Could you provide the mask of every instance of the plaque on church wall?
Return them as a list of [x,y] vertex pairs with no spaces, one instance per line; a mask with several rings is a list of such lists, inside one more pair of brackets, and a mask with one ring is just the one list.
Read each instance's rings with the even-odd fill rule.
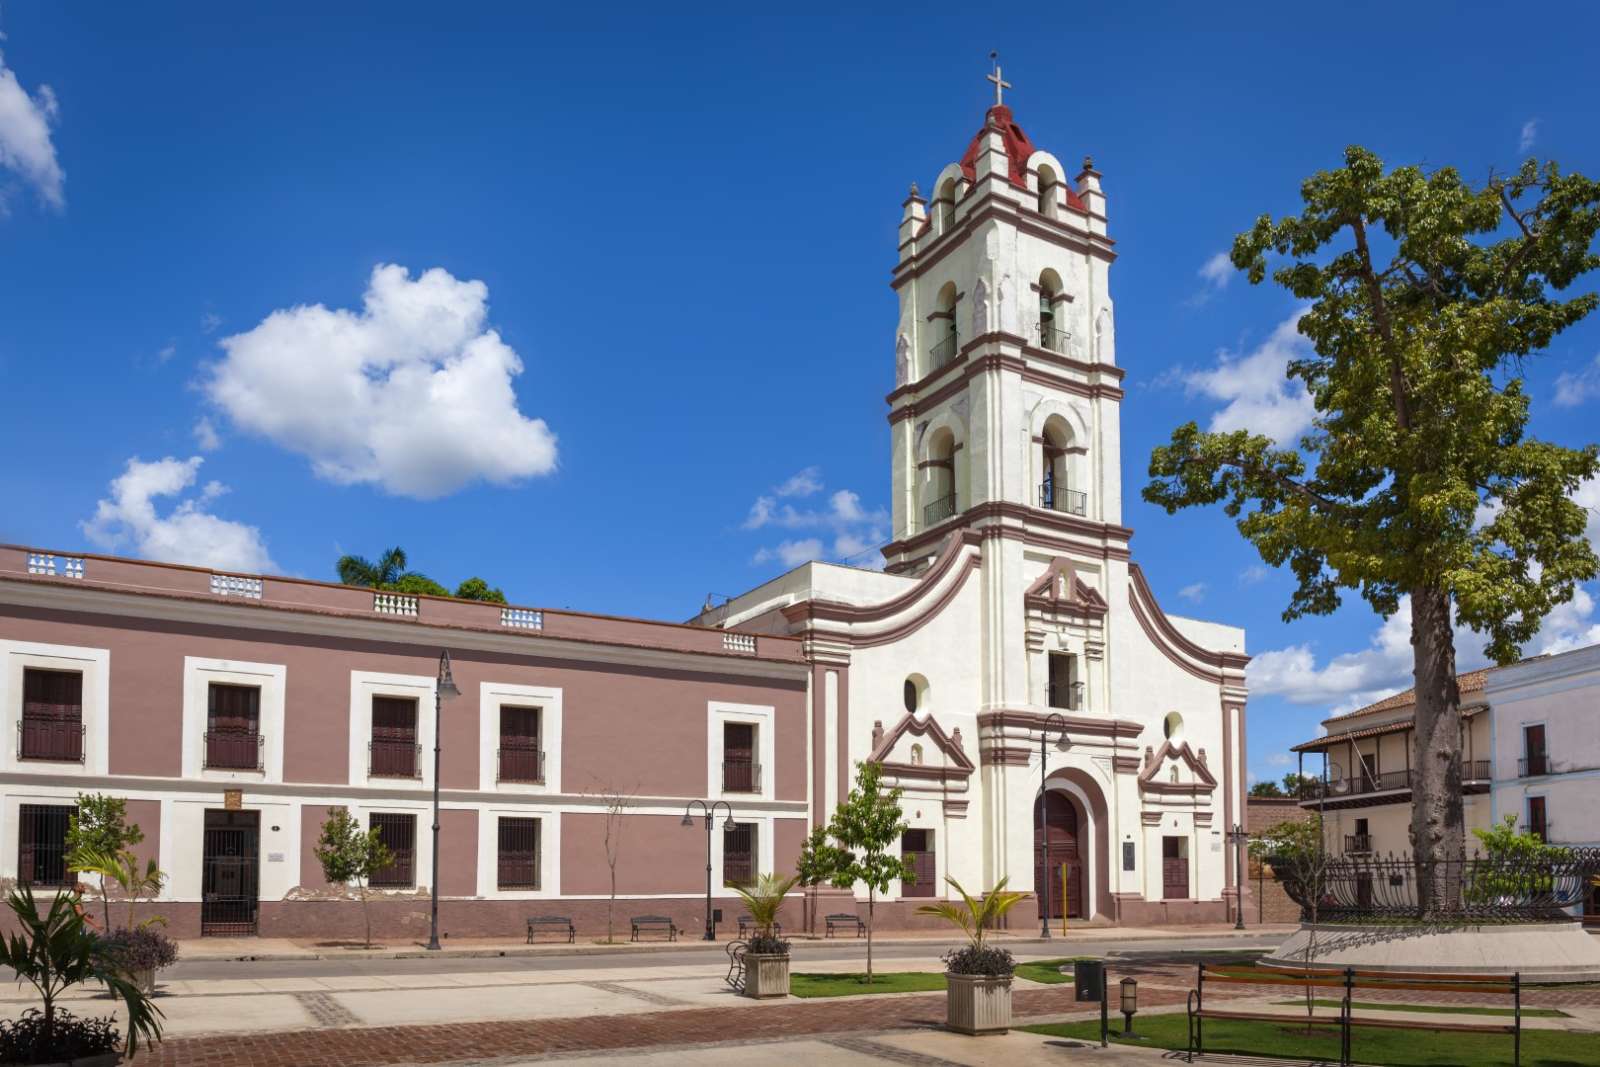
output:
[[242,790],[236,789],[229,789],[224,791],[224,810],[231,811],[242,810]]
[[1135,842],[1124,842],[1122,848],[1122,865],[1124,871],[1133,871],[1135,868]]

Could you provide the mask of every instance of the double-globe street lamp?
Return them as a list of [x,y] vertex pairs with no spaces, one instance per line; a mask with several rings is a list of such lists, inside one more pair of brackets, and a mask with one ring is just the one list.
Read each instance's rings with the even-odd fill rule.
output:
[[709,941],[715,940],[712,908],[712,833],[716,811],[719,806],[726,812],[725,828],[733,826],[733,814],[730,805],[724,801],[708,802],[696,799],[688,803],[680,825],[691,828],[694,820],[694,806],[699,805],[703,814],[706,833],[706,877],[705,932],[702,940]]
[[[1047,745],[1050,731],[1054,729],[1060,734],[1059,741],[1065,744],[1067,723],[1064,717],[1058,713],[1050,713],[1040,724],[1039,731],[1041,784],[1039,803],[1039,835],[1042,851],[1042,869],[1037,890],[1041,895],[1041,938],[1049,939],[1051,935],[1049,927],[1052,896],[1050,889],[1050,850],[1047,823]],[[1066,905],[1063,901],[1064,913]]]
[[460,691],[453,679],[448,651],[444,650],[440,656],[435,692],[434,754],[432,784],[432,872],[430,884],[430,935],[426,950],[436,951],[441,948],[438,930],[439,843],[440,821],[439,817],[441,708],[443,698],[460,696]]

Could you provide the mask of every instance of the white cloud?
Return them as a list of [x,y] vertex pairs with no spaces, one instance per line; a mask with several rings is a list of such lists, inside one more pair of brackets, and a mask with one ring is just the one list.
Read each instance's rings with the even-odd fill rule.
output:
[[1597,355],[1589,365],[1576,373],[1564,371],[1558,375],[1555,384],[1554,404],[1561,407],[1573,407],[1582,405],[1591,399],[1600,397],[1600,355]]
[[1600,478],[1593,478],[1583,481],[1570,498],[1587,512],[1586,534],[1596,552],[1600,554]]
[[1522,126],[1520,131],[1518,153],[1528,153],[1536,143],[1538,128],[1538,119],[1528,119]]
[[823,550],[822,540],[813,537],[800,540],[786,540],[771,548],[763,548],[757,551],[753,558],[754,563],[763,563],[776,559],[787,569],[820,558]]
[[192,431],[198,447],[203,451],[213,451],[220,447],[220,437],[210,417],[201,417],[195,424]]
[[222,321],[221,316],[209,311],[201,314],[199,325],[202,333],[207,334],[211,334],[221,325]]
[[194,486],[203,457],[195,456],[183,461],[170,456],[150,463],[131,457],[123,473],[110,483],[109,498],[99,500],[93,518],[80,524],[87,537],[109,551],[129,546],[143,558],[251,572],[269,572],[277,570],[256,527],[224,519],[208,512],[209,505],[229,490],[217,481],[208,482],[197,495],[180,500],[163,516],[156,507],[157,498],[181,496]]
[[[807,467],[767,493],[756,498],[741,526],[746,530],[757,530],[769,527],[790,530],[821,530],[832,534],[832,559],[876,569],[882,566],[881,560],[851,558],[869,554],[869,550],[883,543],[888,516],[883,509],[868,509],[862,506],[859,494],[845,488],[830,493],[826,508],[799,508],[780,499],[810,497],[825,490],[820,467]],[[755,564],[777,559],[788,566],[822,557],[824,542],[821,536],[785,541],[776,546],[761,548],[752,559]]]
[[158,351],[155,358],[158,364],[163,365],[170,361],[176,353],[176,343],[169,343]]
[[1271,573],[1270,569],[1260,564],[1255,564],[1247,567],[1239,573],[1238,580],[1240,584],[1245,585],[1257,584],[1265,580]]
[[1295,758],[1286,752],[1275,752],[1267,756],[1264,761],[1267,766],[1278,768],[1293,766],[1295,762]]
[[1180,589],[1176,595],[1193,603],[1198,603],[1203,600],[1208,584],[1204,582],[1196,582]]
[[1218,252],[1208,258],[1201,266],[1196,273],[1202,284],[1202,288],[1185,301],[1189,306],[1198,307],[1208,302],[1211,298],[1224,290],[1231,281],[1236,271],[1227,252]]
[[64,207],[64,174],[58,162],[50,131],[59,114],[58,103],[50,86],[41,84],[32,96],[23,89],[15,73],[5,65],[4,56],[0,53],[0,167],[14,172],[31,185],[46,204],[56,208]]
[[553,471],[557,460],[556,438],[542,419],[523,416],[512,383],[524,368],[519,356],[486,324],[488,290],[481,281],[463,281],[436,267],[412,279],[404,267],[386,263],[373,269],[360,311],[303,305],[274,311],[252,330],[221,339],[226,358],[209,368],[203,387],[208,398],[239,428],[308,458],[317,475],[339,484],[374,484],[391,493],[421,499],[439,498],[480,479],[503,486]]
[[1278,325],[1260,346],[1244,355],[1222,351],[1214,368],[1184,374],[1183,380],[1189,395],[1200,395],[1225,404],[1210,418],[1211,431],[1247,430],[1267,435],[1282,444],[1294,445],[1296,438],[1310,426],[1315,412],[1311,395],[1298,380],[1288,380],[1284,374],[1289,360],[1310,352],[1310,342],[1297,332],[1297,324],[1304,311],[1300,310]]

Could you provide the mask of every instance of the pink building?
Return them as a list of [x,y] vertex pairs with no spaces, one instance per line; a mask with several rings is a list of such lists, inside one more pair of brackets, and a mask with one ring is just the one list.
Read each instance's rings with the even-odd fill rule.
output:
[[0,751],[0,876],[47,886],[67,883],[62,854],[67,815],[79,791],[120,795],[172,883],[158,907],[179,934],[322,935],[359,929],[359,908],[324,884],[312,848],[331,805],[346,805],[364,825],[380,826],[398,861],[377,881],[386,895],[373,911],[385,933],[427,933],[435,676],[441,650],[449,649],[460,695],[444,702],[442,717],[441,931],[456,936],[518,933],[528,915],[560,912],[590,931],[602,925],[610,874],[604,853],[605,791],[632,793],[618,866],[618,915],[667,914],[692,931],[703,921],[705,830],[680,825],[688,798],[716,797],[731,803],[737,823],[712,835],[717,905],[731,910],[737,902],[721,883],[759,869],[789,868],[809,825],[806,664],[798,639],[734,634],[688,626],[393,594],[287,578],[215,574],[208,570],[97,556],[65,557],[0,546],[0,717],[9,740]]

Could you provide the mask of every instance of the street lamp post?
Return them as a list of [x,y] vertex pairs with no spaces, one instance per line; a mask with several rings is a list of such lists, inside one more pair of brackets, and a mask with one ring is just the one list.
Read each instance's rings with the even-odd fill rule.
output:
[[1039,835],[1043,851],[1040,887],[1036,887],[1041,896],[1041,938],[1047,939],[1051,937],[1049,926],[1051,900],[1049,875],[1051,870],[1048,832],[1046,818],[1047,801],[1046,780],[1047,746],[1049,731],[1055,728],[1065,740],[1066,719],[1058,713],[1050,713],[1040,725],[1040,760],[1041,782],[1039,805]]
[[1235,930],[1245,930],[1243,916],[1243,891],[1245,886],[1244,863],[1244,848],[1249,836],[1242,824],[1235,824],[1227,833],[1227,840],[1235,846],[1236,888],[1235,908],[1236,913]]
[[706,880],[705,931],[703,940],[712,942],[715,938],[712,916],[712,832],[716,810],[719,805],[726,813],[725,827],[731,826],[733,822],[731,807],[724,801],[715,801],[708,803],[697,799],[692,801],[686,806],[681,825],[685,827],[692,827],[694,817],[693,809],[695,805],[700,805],[704,817],[706,833]]
[[432,951],[440,950],[438,927],[439,844],[440,739],[442,698],[461,695],[453,679],[448,651],[441,652],[435,691],[435,719],[432,788],[432,843],[430,891],[430,936],[426,949]]

